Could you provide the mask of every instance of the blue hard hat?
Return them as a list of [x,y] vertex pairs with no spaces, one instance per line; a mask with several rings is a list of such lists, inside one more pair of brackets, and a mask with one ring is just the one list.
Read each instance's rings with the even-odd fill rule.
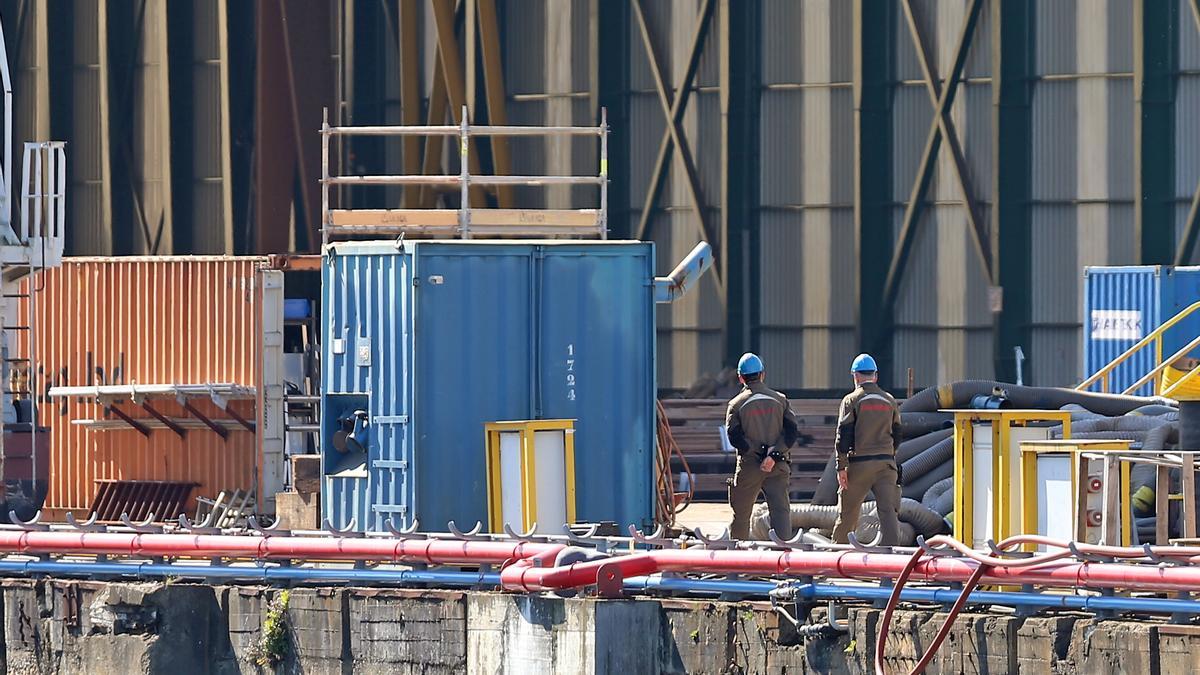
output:
[[857,356],[853,361],[851,371],[860,373],[871,372],[877,372],[878,368],[876,362],[872,356],[864,353]]
[[763,372],[764,368],[762,360],[756,355],[752,353],[745,353],[739,360],[737,368],[738,375],[753,375]]

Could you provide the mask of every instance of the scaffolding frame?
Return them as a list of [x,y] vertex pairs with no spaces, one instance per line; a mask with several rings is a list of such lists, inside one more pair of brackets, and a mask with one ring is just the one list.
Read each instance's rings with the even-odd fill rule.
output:
[[[342,238],[369,236],[411,236],[470,239],[474,237],[552,237],[607,238],[608,164],[608,127],[606,110],[602,109],[599,126],[551,126],[471,125],[464,104],[459,125],[349,126],[329,126],[327,108],[324,112],[321,130],[322,144],[322,244]],[[471,138],[495,136],[598,136],[600,143],[599,169],[596,175],[515,176],[471,174],[469,168]],[[401,174],[397,175],[331,175],[329,157],[330,139],[336,136],[459,136],[460,168],[458,175]],[[456,209],[330,209],[329,189],[331,185],[458,186],[462,204]],[[595,209],[525,209],[471,208],[469,196],[470,187],[505,186],[525,186],[542,187],[559,185],[595,185],[599,187],[599,206]]]

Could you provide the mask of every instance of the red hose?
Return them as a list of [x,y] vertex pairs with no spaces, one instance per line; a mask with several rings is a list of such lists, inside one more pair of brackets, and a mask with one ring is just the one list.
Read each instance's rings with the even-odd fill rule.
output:
[[[968,579],[934,639],[918,661],[917,665],[910,671],[909,675],[915,675],[924,671],[948,635],[957,617],[980,580],[991,568],[987,565],[979,565]],[[924,550],[916,550],[896,581],[884,612],[878,633],[875,655],[875,667],[876,675],[886,675],[884,664],[884,657],[886,641],[894,611],[900,600],[902,589],[924,554]]]

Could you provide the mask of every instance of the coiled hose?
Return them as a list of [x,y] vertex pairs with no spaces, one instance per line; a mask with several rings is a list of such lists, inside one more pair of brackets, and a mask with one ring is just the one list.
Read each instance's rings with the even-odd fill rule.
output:
[[[909,544],[915,541],[915,533],[929,537],[941,533],[945,526],[943,517],[913,499],[903,498],[897,514],[901,523],[901,539]],[[798,505],[791,505],[791,524],[794,532],[814,529],[827,533],[832,532],[840,509],[835,505]],[[859,525],[856,529],[856,536],[865,541],[873,539],[879,528],[875,501],[868,501],[861,506]],[[760,503],[752,510],[750,534],[753,540],[767,540],[769,536],[769,515],[765,504]],[[904,524],[909,524],[910,534],[905,533]]]
[[[953,438],[953,429],[943,429],[919,437],[902,442],[897,450],[896,461],[899,465],[927,450],[935,444],[941,441]],[[831,454],[810,503],[816,505],[831,505],[837,503],[836,454]]]
[[940,515],[945,516],[947,512],[940,511],[935,505],[947,493],[953,496],[953,488],[954,484],[953,477],[949,477],[941,480],[935,483],[926,491],[922,497],[921,502],[924,506],[936,512]]
[[1143,397],[1096,393],[1063,388],[1029,387],[990,381],[969,380],[927,388],[900,405],[900,412],[935,412],[941,409],[966,407],[974,396],[990,395],[995,387],[999,387],[1007,391],[1009,400],[1016,409],[1057,410],[1068,404],[1077,404],[1090,411],[1108,416],[1118,416],[1150,404],[1169,406],[1174,402],[1161,397]]
[[912,413],[902,413],[901,418],[901,436],[904,440],[917,438],[941,430],[952,429],[954,417],[952,413],[928,412],[914,412]]
[[947,438],[932,445],[921,453],[902,463],[902,480],[905,485],[913,483],[934,469],[952,460],[954,443],[953,438]]
[[928,472],[912,481],[906,476],[902,488],[902,496],[916,500],[922,498],[927,491],[935,484],[954,475],[954,468],[952,459],[936,466]]

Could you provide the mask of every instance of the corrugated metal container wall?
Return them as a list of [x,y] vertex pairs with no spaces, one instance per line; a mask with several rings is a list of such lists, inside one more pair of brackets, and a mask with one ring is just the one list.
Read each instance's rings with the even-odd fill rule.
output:
[[[1193,195],[1200,177],[1200,128],[1196,123],[1197,111],[1200,111],[1200,29],[1193,17],[1192,0],[1177,0],[1179,4],[1178,12],[1179,32],[1175,112],[1176,121],[1174,151],[1175,155],[1176,235],[1177,240],[1182,238]],[[1193,265],[1200,261],[1200,246],[1186,262]]]
[[855,310],[857,298],[853,197],[854,128],[853,124],[851,4],[834,0],[764,0],[762,11],[761,63],[764,88],[761,101],[760,155],[761,171],[758,260],[760,317],[758,328],[759,350],[770,366],[772,385],[788,389],[827,389],[845,384],[845,367],[856,352]]
[[[254,296],[255,269],[263,259],[243,257],[135,257],[127,258],[67,258],[60,268],[45,270],[37,276],[36,360],[42,394],[51,386],[87,386],[103,384],[171,384],[232,383],[257,387],[259,369],[254,337],[261,320]],[[206,430],[190,430],[183,440],[167,429],[153,430],[148,438],[133,430],[89,431],[71,420],[106,418],[102,407],[88,399],[49,400],[39,395],[39,424],[51,429],[48,509],[87,509],[95,494],[96,479],[192,481],[199,484],[191,494],[214,497],[220,490],[249,489],[256,484],[255,438],[252,432],[233,430],[226,441]],[[196,401],[197,408],[214,419],[229,419],[209,401]],[[237,402],[232,404],[246,419],[254,419],[252,402]],[[169,417],[186,415],[174,402],[163,402],[160,407]],[[150,414],[130,404],[121,408],[133,418],[148,418]]]
[[[992,317],[988,302],[989,281],[976,252],[952,154],[943,141],[926,196],[926,204],[913,228],[911,250],[897,298],[892,382],[907,382],[907,369],[911,367],[918,387],[960,379],[985,379],[993,377]],[[980,14],[950,117],[966,157],[965,176],[977,206],[977,219],[987,222],[991,196],[991,43],[990,12],[985,9]],[[897,199],[894,230],[898,234],[927,139],[934,109],[903,8],[897,10],[895,45],[897,87],[893,107],[893,193]],[[948,0],[913,2],[913,14],[933,71],[941,78],[951,71],[966,15],[966,4]]]
[[[1126,267],[1090,267],[1085,270],[1085,291],[1084,314],[1087,321],[1083,344],[1085,359],[1085,375],[1090,376],[1119,356],[1160,325],[1186,307],[1200,299],[1200,267],[1130,266]],[[1156,367],[1156,350],[1151,346],[1141,350],[1115,369],[1108,379],[1108,392],[1122,392]],[[1167,358],[1200,335],[1200,316],[1193,315],[1172,327],[1164,335],[1161,357]],[[1147,384],[1135,393],[1153,395],[1154,384]],[[1091,388],[1097,391],[1103,390],[1101,382]]]
[[653,245],[640,243],[510,243],[417,242],[398,249],[390,243],[337,244],[326,253],[325,300],[328,316],[323,343],[326,388],[323,394],[324,437],[329,437],[339,417],[360,408],[370,413],[367,455],[339,454],[327,443],[325,515],[336,525],[381,530],[389,519],[436,529],[453,519],[460,523],[488,520],[483,424],[514,419],[575,419],[577,517],[581,520],[644,524],[653,516],[655,417],[654,410]]
[[1081,342],[1081,268],[1096,265],[1134,264],[1132,141],[1133,118],[1131,0],[1098,0],[1091,2],[1035,2],[1035,66],[1037,77],[1033,94],[1032,221],[1032,334],[1026,370],[1031,384],[1065,386],[1080,382],[1083,369]]
[[[675,303],[658,308],[659,382],[663,388],[683,389],[691,385],[699,376],[719,370],[724,360],[724,305],[715,282],[716,275],[705,275],[691,293]],[[720,204],[720,123],[718,85],[717,8],[703,46],[692,93],[681,124],[695,160],[705,218],[715,224]],[[650,182],[650,175],[666,125],[637,16],[630,12],[630,157],[631,171],[630,208],[634,210],[633,223],[637,224]],[[644,239],[653,239],[658,245],[658,273],[665,274],[700,241],[699,224],[687,180],[673,149],[659,196]],[[678,91],[703,3],[698,0],[658,0],[643,3],[648,31],[653,39],[667,89]]]

